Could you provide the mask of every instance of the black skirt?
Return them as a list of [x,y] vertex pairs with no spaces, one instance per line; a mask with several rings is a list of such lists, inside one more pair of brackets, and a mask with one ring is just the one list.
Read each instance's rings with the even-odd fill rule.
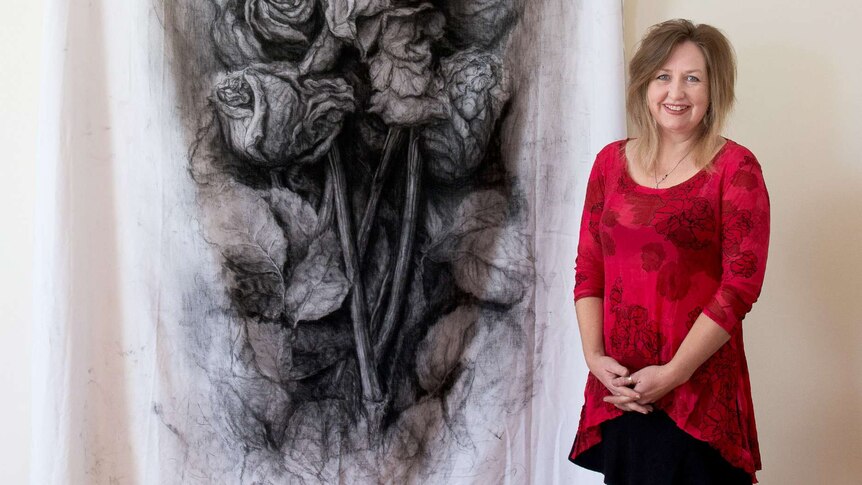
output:
[[601,425],[602,441],[572,460],[576,465],[605,474],[605,484],[612,485],[752,485],[752,479],[748,473],[731,465],[713,448],[678,428],[668,415],[658,410],[646,415],[630,411],[617,418],[607,421]]

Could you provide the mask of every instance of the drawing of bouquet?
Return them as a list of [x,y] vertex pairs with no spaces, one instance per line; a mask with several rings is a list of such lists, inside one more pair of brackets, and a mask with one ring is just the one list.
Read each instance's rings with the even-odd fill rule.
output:
[[204,237],[219,254],[229,310],[240,324],[234,352],[237,363],[232,374],[218,377],[219,392],[235,434],[251,445],[276,451],[303,437],[345,433],[344,423],[362,422],[368,439],[381,438],[387,429],[404,428],[404,416],[428,402],[471,391],[459,383],[470,366],[462,357],[481,321],[505,320],[532,287],[533,265],[525,230],[521,196],[514,192],[499,151],[499,131],[513,90],[501,57],[517,15],[512,0],[445,1],[377,0],[214,0],[217,13],[208,33],[223,69],[210,82],[210,111],[201,117],[203,127],[192,149],[190,170],[199,187]]

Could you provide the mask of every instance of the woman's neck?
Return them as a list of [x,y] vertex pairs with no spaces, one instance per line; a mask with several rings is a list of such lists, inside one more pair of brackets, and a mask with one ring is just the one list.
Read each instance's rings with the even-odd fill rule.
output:
[[692,152],[696,146],[699,138],[696,134],[687,134],[683,135],[670,133],[662,133],[660,135],[655,169],[659,171],[669,169],[679,163],[682,159],[687,158]]

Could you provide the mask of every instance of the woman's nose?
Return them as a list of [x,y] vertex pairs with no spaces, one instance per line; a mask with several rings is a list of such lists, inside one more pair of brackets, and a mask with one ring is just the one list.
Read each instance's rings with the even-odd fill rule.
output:
[[682,82],[679,80],[672,80],[668,87],[669,92],[668,92],[670,99],[679,99],[683,97],[684,93],[684,88]]

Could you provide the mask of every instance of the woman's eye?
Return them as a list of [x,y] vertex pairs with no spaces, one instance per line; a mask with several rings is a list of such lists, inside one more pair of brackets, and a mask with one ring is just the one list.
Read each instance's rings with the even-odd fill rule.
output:
[[656,80],[666,81],[670,79],[670,76],[667,74],[661,74],[657,76]]
[[698,82],[701,80],[695,76],[690,75],[685,79],[689,82]]

